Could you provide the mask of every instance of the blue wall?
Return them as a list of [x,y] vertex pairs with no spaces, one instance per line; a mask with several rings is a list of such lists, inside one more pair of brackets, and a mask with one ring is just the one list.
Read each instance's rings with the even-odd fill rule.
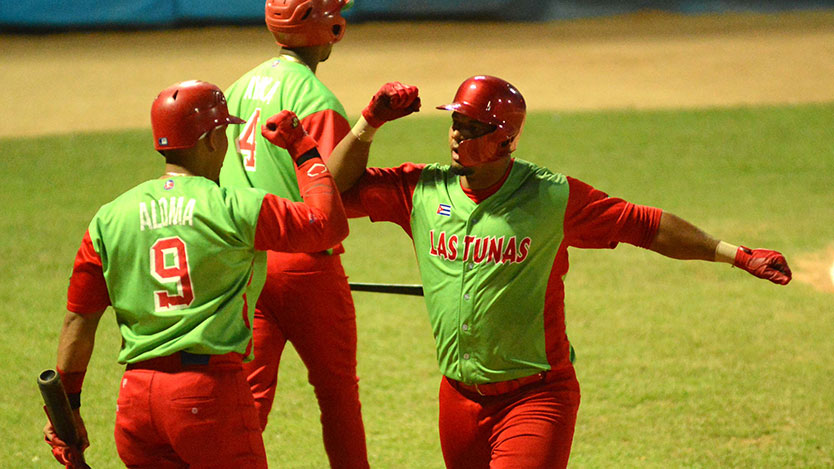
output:
[[[732,11],[778,11],[804,9],[834,8],[834,0],[765,0],[755,1],[733,0],[651,0],[647,1],[627,0],[367,0],[356,0],[356,5],[344,15],[352,22],[383,20],[421,19],[464,20],[482,19],[495,20],[541,21],[564,18],[574,18],[627,13],[643,9],[655,9],[691,14]],[[0,2],[0,28],[13,29],[117,28],[124,27],[170,27],[187,24],[214,23],[259,24],[263,22],[263,0],[6,0]]]

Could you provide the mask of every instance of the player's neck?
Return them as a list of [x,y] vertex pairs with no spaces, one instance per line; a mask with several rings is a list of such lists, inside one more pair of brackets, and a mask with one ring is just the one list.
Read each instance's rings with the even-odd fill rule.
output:
[[320,61],[319,53],[316,47],[302,47],[293,49],[283,48],[281,50],[281,55],[291,60],[304,64],[315,74],[316,72],[317,66]]
[[165,167],[165,171],[162,177],[160,178],[164,178],[174,176],[194,176],[195,174],[187,168],[178,164],[166,163]]

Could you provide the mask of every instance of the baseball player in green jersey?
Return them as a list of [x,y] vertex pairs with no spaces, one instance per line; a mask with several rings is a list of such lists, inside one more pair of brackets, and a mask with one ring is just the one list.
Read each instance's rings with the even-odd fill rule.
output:
[[268,467],[254,402],[242,367],[253,355],[251,326],[255,304],[264,280],[266,250],[316,252],[342,241],[349,231],[337,189],[313,142],[289,110],[268,118],[259,132],[270,142],[289,149],[303,202],[295,202],[255,189],[220,188],[217,181],[227,146],[226,126],[245,123],[229,113],[223,93],[213,84],[189,80],[164,89],[152,103],[151,120],[156,149],[166,157],[165,173],[161,177],[140,184],[100,208],[90,223],[77,254],[69,287],[66,313],[58,347],[57,368],[71,401],[82,442],[81,447],[70,447],[55,437],[51,423],[43,431],[58,461],[70,467],[79,467],[79,455],[88,444],[80,411],[80,390],[93,347],[97,326],[106,308],[112,305],[123,341],[117,361],[127,365],[119,391],[115,435],[117,450],[125,466],[140,468],[185,467]]
[[[356,361],[357,339],[355,310],[340,255],[344,250],[340,243],[335,244],[315,253],[268,252],[266,283],[255,310],[254,327],[255,359],[244,366],[258,411],[262,430],[266,427],[276,392],[280,360],[287,341],[291,342],[306,367],[319,406],[324,447],[332,468],[364,468],[368,466],[364,426],[361,413]],[[291,159],[285,151],[269,144],[257,130],[263,118],[283,110],[291,110],[299,117],[304,128],[318,143],[318,149],[325,162],[335,146],[350,130],[344,108],[336,97],[316,76],[317,67],[330,56],[333,45],[343,38],[346,23],[340,12],[350,3],[346,0],[266,0],[265,5],[265,22],[280,47],[278,54],[244,74],[225,91],[231,112],[248,120],[246,126],[229,126],[228,133],[230,144],[219,180],[223,187],[256,187],[292,200],[300,199]],[[305,294],[316,290],[316,295]]]
[[565,331],[563,279],[568,270],[568,248],[614,248],[622,241],[674,258],[726,262],[777,284],[787,284],[792,276],[784,257],[776,251],[738,247],[713,238],[687,222],[661,209],[633,204],[610,196],[580,181],[510,156],[516,149],[526,115],[525,99],[513,85],[493,76],[476,76],[463,81],[452,103],[438,108],[453,112],[449,136],[451,165],[405,163],[397,168],[366,168],[369,144],[381,123],[396,117],[391,108],[407,105],[418,94],[414,88],[402,102],[373,99],[350,134],[336,147],[328,164],[341,191],[348,216],[369,216],[371,220],[397,222],[412,239],[420,270],[442,378],[439,394],[439,432],[444,460],[448,468],[558,468],[567,466],[580,398],[579,388],[571,358],[573,352]]

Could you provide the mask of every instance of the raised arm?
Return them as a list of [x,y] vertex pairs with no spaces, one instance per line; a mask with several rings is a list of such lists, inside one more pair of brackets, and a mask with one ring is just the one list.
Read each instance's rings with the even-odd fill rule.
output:
[[690,223],[668,212],[663,212],[655,238],[649,247],[649,249],[665,256],[677,259],[693,259],[728,263],[744,270],[759,278],[766,279],[778,284],[784,285],[790,282],[792,273],[783,255],[776,251],[764,249],[752,249],[742,246],[737,246],[715,239]]
[[410,114],[419,110],[421,104],[417,87],[405,85],[397,81],[384,84],[373,97],[352,129],[341,141],[332,152],[327,162],[329,168],[340,191],[344,192],[351,188],[361,176],[367,167],[369,149],[375,133],[384,123]]
[[286,110],[269,118],[261,130],[263,136],[272,143],[287,150],[295,163],[300,193],[305,202],[295,203],[268,193],[264,199],[259,218],[255,241],[255,248],[291,252],[312,252],[321,251],[335,246],[347,236],[349,230],[347,220],[338,190],[316,147],[316,141],[306,134],[294,112]]

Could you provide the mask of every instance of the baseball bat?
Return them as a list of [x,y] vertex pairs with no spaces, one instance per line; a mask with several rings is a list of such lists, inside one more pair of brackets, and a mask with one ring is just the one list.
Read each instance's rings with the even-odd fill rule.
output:
[[[62,440],[70,446],[79,447],[80,439],[75,424],[75,420],[68,399],[67,395],[63,387],[59,374],[55,370],[49,369],[41,372],[38,378],[38,386],[42,396],[48,414],[56,435]],[[85,467],[89,468],[84,461],[83,453],[79,452],[80,458]]]
[[351,291],[358,291],[384,293],[409,295],[418,296],[423,296],[423,285],[392,284],[366,283],[349,282]]

